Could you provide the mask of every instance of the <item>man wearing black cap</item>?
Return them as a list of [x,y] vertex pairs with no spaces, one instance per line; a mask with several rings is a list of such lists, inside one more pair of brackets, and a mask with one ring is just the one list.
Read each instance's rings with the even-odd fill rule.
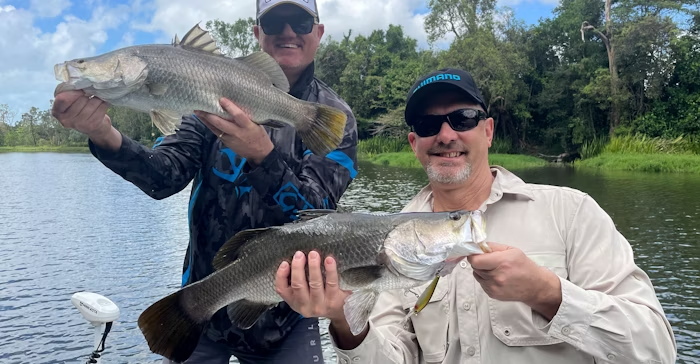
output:
[[[87,134],[91,153],[107,167],[155,199],[163,199],[175,194],[192,184],[188,213],[189,241],[182,267],[182,286],[189,285],[202,280],[214,272],[212,261],[217,251],[227,240],[241,230],[279,225],[293,221],[296,210],[318,208],[333,209],[357,173],[356,155],[357,131],[355,118],[347,103],[329,87],[314,77],[314,58],[324,32],[315,0],[256,0],[258,24],[253,29],[262,49],[279,63],[291,86],[289,93],[294,97],[335,107],[344,111],[348,116],[342,142],[337,149],[326,155],[316,155],[307,149],[293,127],[273,129],[255,124],[230,100],[222,100],[221,105],[231,116],[229,120],[199,112],[184,117],[177,133],[160,138],[151,149],[119,133],[106,114],[109,105],[98,98],[89,98],[81,91],[64,92],[56,96],[52,113],[64,126]],[[317,318],[305,318],[282,302],[269,310],[247,331],[232,324],[224,307],[215,314],[186,362],[190,364],[227,364],[233,354],[240,363],[322,363],[323,359]],[[182,345],[183,356],[188,356],[190,346]]]
[[[289,305],[302,314],[327,317],[331,320],[330,333],[340,363],[539,363],[675,363],[676,345],[673,333],[647,274],[635,264],[630,244],[617,230],[612,220],[589,195],[570,188],[529,184],[503,168],[488,164],[488,150],[492,142],[494,125],[482,97],[471,76],[462,70],[443,69],[423,77],[414,84],[408,95],[405,118],[413,130],[408,136],[412,149],[428,175],[429,183],[408,203],[403,212],[479,210],[484,214],[491,253],[472,255],[460,260],[451,273],[439,280],[427,305],[404,326],[400,323],[430,283],[410,289],[382,292],[372,310],[365,331],[355,337],[351,332],[342,308],[348,292],[339,289],[335,262],[330,256],[324,259],[326,282],[305,279],[305,259],[281,264],[277,274],[277,289]],[[320,258],[308,259],[309,277],[320,277]],[[290,273],[294,288],[286,283]],[[324,297],[311,302],[304,297]]]

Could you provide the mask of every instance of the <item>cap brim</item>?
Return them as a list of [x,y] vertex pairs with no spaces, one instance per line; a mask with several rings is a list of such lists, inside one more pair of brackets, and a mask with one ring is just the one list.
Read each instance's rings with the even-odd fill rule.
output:
[[469,99],[469,101],[479,104],[483,109],[485,107],[482,102],[478,101],[478,98],[470,92],[458,86],[451,83],[440,82],[426,85],[417,90],[410,98],[407,106],[406,104],[405,121],[409,126],[412,125],[412,120],[416,117],[416,113],[429,97],[430,97],[437,92],[444,91],[453,91],[462,94]]
[[272,10],[278,6],[288,4],[293,5],[305,11],[318,21],[319,21],[319,19],[318,14],[316,14],[311,10],[300,4],[294,1],[281,1],[269,7],[259,14],[257,15],[257,19],[259,19]]

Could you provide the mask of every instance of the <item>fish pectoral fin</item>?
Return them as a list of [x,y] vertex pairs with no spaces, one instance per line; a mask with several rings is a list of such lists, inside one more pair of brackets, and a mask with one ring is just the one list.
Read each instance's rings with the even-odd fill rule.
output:
[[271,119],[267,119],[259,124],[264,125],[273,128],[281,128],[289,125],[289,124],[279,121]]
[[215,41],[208,32],[201,28],[198,22],[184,35],[181,42],[176,34],[172,44],[174,46],[178,46],[184,48],[189,48],[217,55],[222,55]]
[[213,267],[215,270],[219,270],[234,262],[238,258],[238,254],[240,250],[248,241],[271,229],[269,228],[258,228],[254,229],[248,229],[239,232],[225,242],[215,255],[212,262]]
[[275,306],[277,304],[267,304],[255,302],[244,299],[232,303],[227,306],[227,312],[230,320],[242,329],[247,329],[253,326],[262,314],[270,308]]
[[344,313],[352,333],[356,336],[362,333],[368,323],[371,312],[377,301],[378,296],[378,292],[369,289],[355,292],[345,299],[344,309]]
[[154,109],[149,112],[152,121],[155,126],[165,135],[174,134],[181,122],[182,115],[174,111],[170,110],[158,109],[159,110]]
[[372,266],[367,266],[348,269],[341,272],[340,275],[343,283],[351,287],[357,287],[366,286],[379,279],[382,277],[385,269],[384,266],[374,265]]
[[289,82],[278,62],[267,53],[263,51],[257,51],[245,56],[234,58],[237,60],[243,62],[265,74],[270,80],[273,85],[284,92],[289,92],[290,88]]
[[160,96],[164,95],[168,89],[169,86],[166,84],[160,84],[157,83],[153,84],[147,84],[146,87],[148,88],[149,92],[151,95]]

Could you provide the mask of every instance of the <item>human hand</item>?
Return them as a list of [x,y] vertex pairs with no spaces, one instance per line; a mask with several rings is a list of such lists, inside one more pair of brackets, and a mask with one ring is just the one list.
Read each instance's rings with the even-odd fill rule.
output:
[[291,264],[285,261],[279,266],[276,276],[275,286],[277,292],[289,305],[292,309],[305,317],[325,317],[334,322],[346,322],[345,315],[343,309],[346,297],[350,295],[351,291],[340,290],[336,262],[332,257],[326,257],[324,263],[326,276],[324,285],[320,264],[321,258],[317,251],[311,251],[308,255],[308,271],[309,278],[307,283],[305,267],[306,263],[306,256],[301,252],[296,252]]
[[197,110],[194,112],[197,116],[225,145],[236,153],[257,165],[272,151],[274,147],[268,134],[262,126],[253,122],[242,110],[231,101],[225,98],[220,98],[220,105],[225,111],[231,115],[231,119],[225,119],[213,114]]
[[111,120],[105,113],[109,107],[108,103],[96,97],[90,98],[82,91],[67,91],[56,94],[51,113],[65,128],[72,129],[87,135],[91,139],[100,137],[108,133],[112,129]]
[[556,274],[538,265],[524,254],[521,250],[510,246],[489,242],[492,253],[473,255],[467,257],[473,269],[474,276],[489,297],[502,301],[516,301],[523,302],[550,319],[555,315],[561,302],[561,284]]

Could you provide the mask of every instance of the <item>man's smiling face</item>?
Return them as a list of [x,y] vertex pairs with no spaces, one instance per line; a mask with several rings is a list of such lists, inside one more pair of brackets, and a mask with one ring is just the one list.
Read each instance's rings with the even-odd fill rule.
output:
[[[409,134],[409,141],[416,156],[425,169],[430,181],[443,184],[459,184],[467,181],[475,167],[488,163],[488,152],[493,136],[493,120],[489,118],[480,122],[474,129],[462,132],[454,131],[447,122],[443,122],[437,135],[426,137],[420,137],[413,132]],[[482,109],[477,104],[466,101],[463,95],[451,92],[437,93],[427,101],[423,115],[445,115],[456,110],[465,108]]]
[[[313,16],[298,6],[291,4],[284,4],[274,8],[260,18],[260,25],[254,26],[254,32],[260,43],[262,50],[271,55],[280,65],[285,72],[300,72],[304,69],[313,61],[324,31],[324,24],[314,24]],[[289,24],[303,28],[310,28],[310,32],[306,34],[297,34]],[[267,34],[273,32],[269,30],[280,26],[285,24],[280,34]],[[264,32],[267,28],[268,33]]]

